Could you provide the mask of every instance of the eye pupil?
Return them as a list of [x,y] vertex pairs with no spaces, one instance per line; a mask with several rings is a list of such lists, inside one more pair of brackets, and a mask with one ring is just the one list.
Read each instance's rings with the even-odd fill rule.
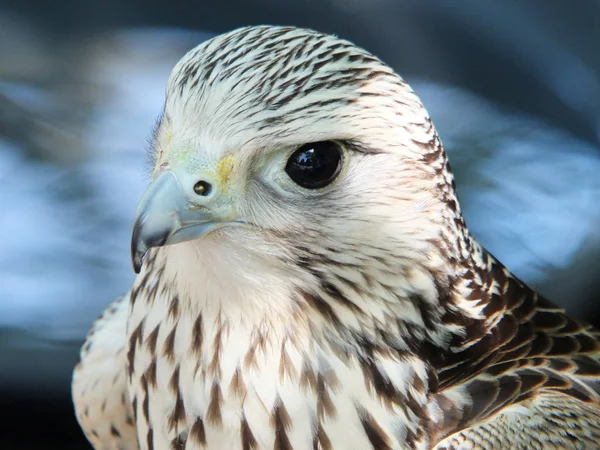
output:
[[311,189],[315,189],[323,187],[329,184],[336,178],[340,171],[342,166],[342,151],[340,147],[337,143],[330,141],[324,141],[306,144],[297,149],[289,158],[285,168],[286,172],[295,183],[305,188]]
[[203,196],[207,196],[211,193],[212,189],[212,188],[211,184],[203,180],[199,180],[194,186],[194,192],[198,195]]

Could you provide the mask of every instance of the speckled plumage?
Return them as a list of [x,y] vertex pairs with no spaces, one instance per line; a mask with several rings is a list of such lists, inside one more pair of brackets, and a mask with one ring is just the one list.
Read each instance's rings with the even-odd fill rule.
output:
[[[214,38],[191,51],[176,66],[169,81],[165,108],[154,138],[155,179],[168,170],[175,173],[182,191],[201,174],[210,178],[219,189],[213,200],[196,200],[202,209],[228,207],[243,226],[224,227],[201,238],[151,249],[129,295],[117,301],[93,327],[74,373],[73,394],[78,420],[95,449],[494,449],[600,449],[600,350],[598,330],[575,321],[519,281],[472,239],[462,218],[445,152],[425,109],[407,84],[381,61],[347,41],[310,31],[287,27],[248,27]],[[283,159],[302,143],[336,139],[345,146],[344,169],[332,186],[309,192],[295,187],[283,172]]]

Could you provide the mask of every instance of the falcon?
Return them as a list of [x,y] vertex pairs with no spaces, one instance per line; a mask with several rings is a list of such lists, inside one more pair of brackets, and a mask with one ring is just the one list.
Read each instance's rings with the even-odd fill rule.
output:
[[108,308],[90,332],[73,375],[72,392],[78,421],[95,450],[338,449],[600,449],[600,350],[598,330],[574,319],[522,283],[472,238],[462,216],[449,164],[438,135],[417,95],[391,68],[365,50],[336,37],[293,27],[251,26],[220,35],[191,50],[174,68],[167,84],[165,106],[153,136],[153,178],[138,206],[131,242],[132,264],[138,275],[131,290]]

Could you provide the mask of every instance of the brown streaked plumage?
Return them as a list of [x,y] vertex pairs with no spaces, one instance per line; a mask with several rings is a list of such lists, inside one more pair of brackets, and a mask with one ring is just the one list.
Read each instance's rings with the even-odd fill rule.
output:
[[[113,318],[126,315],[130,296],[126,295],[115,300],[103,314],[97,319],[88,335],[86,343],[81,351],[81,362],[77,364],[73,374],[72,392],[73,398],[78,400],[76,404],[77,419],[88,439],[95,449],[137,448],[131,446],[136,440],[136,429],[126,383],[127,372],[124,365],[125,361],[126,346],[124,341],[126,321]],[[114,335],[118,339],[111,339]],[[118,370],[114,365],[118,363]]]
[[[451,172],[441,141],[418,97],[394,71],[367,52],[346,41],[312,31],[286,27],[247,27],[216,37],[189,52],[172,71],[162,118],[154,137],[155,169],[150,187],[140,203],[132,240],[132,258],[138,275],[126,303],[119,299],[93,327],[74,375],[73,393],[78,419],[95,449],[413,449],[594,449],[600,440],[600,343],[598,330],[576,321],[528,288],[474,241],[462,217]],[[341,169],[335,179],[316,189],[303,188],[286,169],[291,157],[310,142],[333,142],[339,150]]]

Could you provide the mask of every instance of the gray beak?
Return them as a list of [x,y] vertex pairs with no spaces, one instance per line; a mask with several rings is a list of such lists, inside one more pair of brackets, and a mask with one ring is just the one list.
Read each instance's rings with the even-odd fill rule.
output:
[[206,205],[199,205],[198,202],[189,200],[173,172],[167,171],[158,176],[150,185],[141,200],[137,209],[131,242],[131,255],[133,268],[136,274],[140,272],[145,254],[150,248],[164,246],[199,238],[214,230],[229,223],[216,218],[213,210],[207,206],[213,203],[210,198],[199,199]]

